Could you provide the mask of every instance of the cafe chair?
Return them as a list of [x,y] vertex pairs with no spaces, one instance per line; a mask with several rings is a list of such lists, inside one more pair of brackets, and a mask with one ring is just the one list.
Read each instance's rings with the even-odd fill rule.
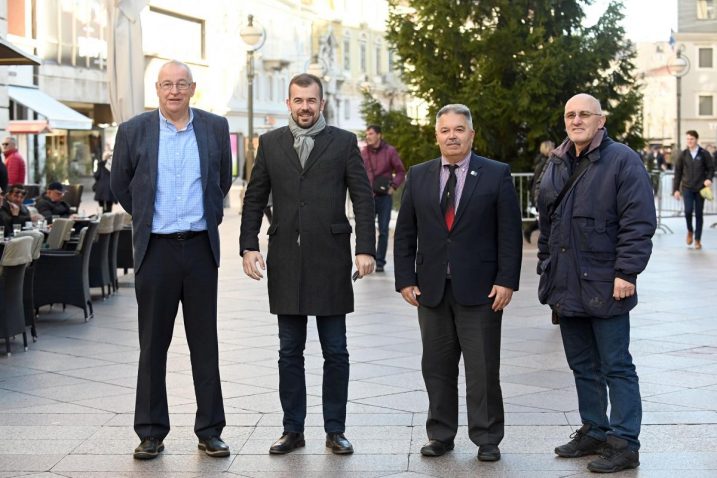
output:
[[18,237],[5,242],[0,260],[0,336],[5,337],[7,356],[11,355],[11,348],[10,337],[21,333],[23,337],[24,350],[28,347],[24,312],[23,307],[23,286],[26,266],[32,261],[32,253],[33,237]]
[[39,259],[43,244],[44,236],[43,232],[33,230],[17,232],[16,237],[33,237],[32,254],[32,261],[27,266],[25,271],[23,291],[23,300],[25,320],[25,324],[31,328],[31,334],[34,342],[37,342],[36,317],[33,293],[34,278],[37,261]]
[[110,278],[113,292],[117,292],[119,288],[117,270],[117,261],[119,238],[121,232],[124,226],[126,213],[122,212],[117,212],[114,216],[113,230],[110,239],[108,262]]
[[76,249],[71,251],[61,250],[42,250],[40,258],[37,263],[34,281],[34,306],[38,313],[41,306],[57,303],[73,305],[83,309],[85,322],[94,317],[89,286],[89,267],[90,255],[99,223],[95,221],[90,223],[80,231]]
[[[128,272],[128,269],[133,269],[133,254],[132,231],[131,216],[125,213],[125,223],[119,235],[118,240],[117,263],[117,268],[123,269],[125,276]],[[129,218],[131,222],[127,223],[127,218]]]
[[[89,288],[100,287],[103,299],[110,295],[112,280],[110,276],[109,257],[109,250],[110,242],[114,229],[115,213],[103,213],[100,219],[96,237],[90,254],[89,273]],[[105,295],[105,285],[108,289]]]
[[76,214],[79,210],[79,206],[81,202],[84,185],[80,184],[67,185],[63,199],[69,205],[72,212]]
[[59,218],[54,220],[48,237],[46,241],[47,249],[56,250],[63,249],[64,244],[69,238],[72,232],[74,224],[74,220],[63,218]]

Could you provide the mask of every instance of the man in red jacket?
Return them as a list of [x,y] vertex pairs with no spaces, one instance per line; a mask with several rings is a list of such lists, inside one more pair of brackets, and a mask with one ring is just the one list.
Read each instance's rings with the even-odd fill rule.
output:
[[382,140],[382,131],[379,125],[368,125],[366,132],[366,146],[362,149],[361,153],[374,194],[375,211],[378,221],[379,235],[376,256],[376,272],[384,272],[385,260],[388,242],[389,227],[392,208],[392,195],[403,182],[405,177],[405,169],[395,148]]
[[5,163],[8,174],[8,184],[25,184],[25,161],[17,150],[15,138],[11,137],[6,137],[1,144],[2,144],[2,150],[5,157]]

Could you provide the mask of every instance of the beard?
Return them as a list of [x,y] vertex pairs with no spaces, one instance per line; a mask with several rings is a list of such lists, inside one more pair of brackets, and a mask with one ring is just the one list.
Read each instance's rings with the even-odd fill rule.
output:
[[[304,129],[309,129],[318,121],[320,114],[313,116],[313,112],[308,110],[303,110],[291,113],[292,118],[296,124],[300,127]],[[301,115],[307,115],[311,115],[310,118],[310,122],[307,124],[303,122],[309,119],[307,116],[301,117]]]

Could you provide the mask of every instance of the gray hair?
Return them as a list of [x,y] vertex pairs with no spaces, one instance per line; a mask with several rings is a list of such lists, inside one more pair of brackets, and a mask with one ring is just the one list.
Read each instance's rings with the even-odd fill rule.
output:
[[472,116],[469,108],[462,104],[449,104],[444,106],[437,112],[436,117],[436,124],[440,117],[448,113],[452,113],[461,115],[465,116],[470,130],[473,130]]
[[159,71],[158,76],[164,68],[170,65],[173,65],[181,67],[185,69],[188,75],[189,79],[189,81],[193,83],[193,77],[192,72],[189,66],[185,63],[178,60],[173,59],[166,62],[162,65],[158,71]]

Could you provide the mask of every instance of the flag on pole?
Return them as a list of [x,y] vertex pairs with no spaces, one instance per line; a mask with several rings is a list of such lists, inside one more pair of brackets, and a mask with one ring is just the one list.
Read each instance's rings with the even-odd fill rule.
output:
[[668,43],[672,50],[673,50],[674,52],[676,43],[675,34],[674,30],[671,29],[671,32],[670,37]]

